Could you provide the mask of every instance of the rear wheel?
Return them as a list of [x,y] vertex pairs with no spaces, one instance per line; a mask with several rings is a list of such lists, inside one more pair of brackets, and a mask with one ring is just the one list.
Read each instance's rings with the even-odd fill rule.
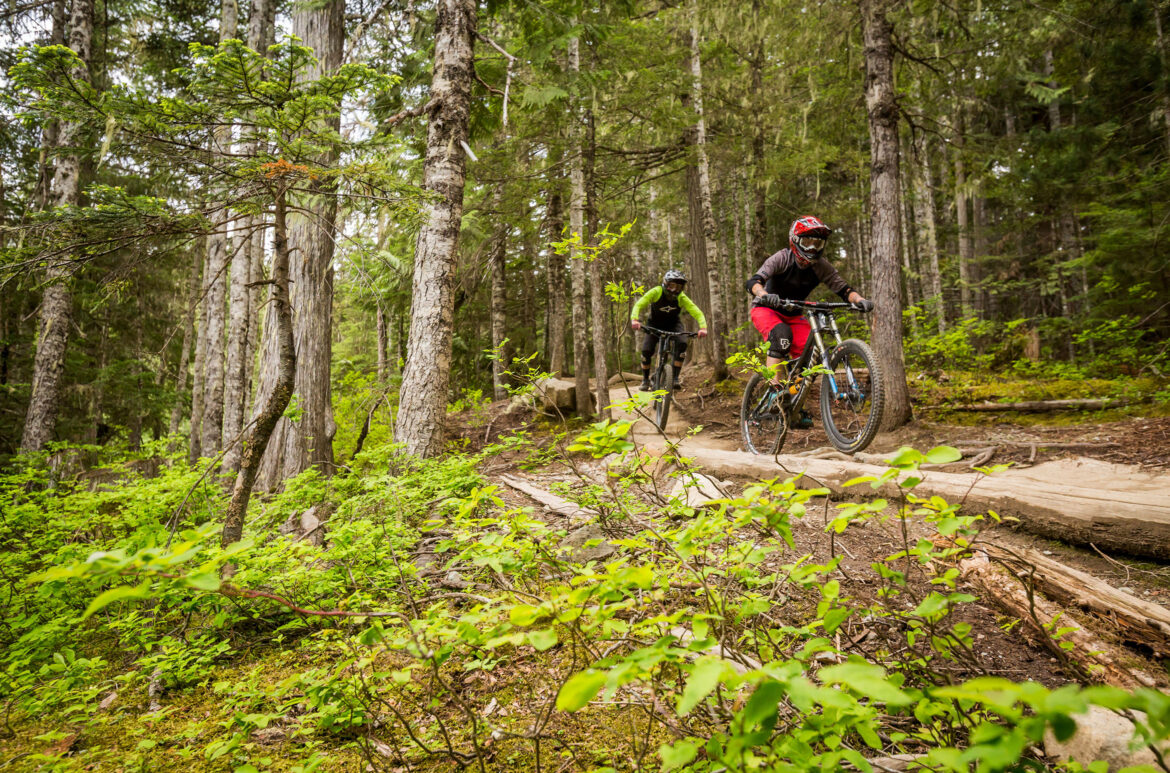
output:
[[656,373],[652,383],[652,391],[665,390],[668,394],[657,397],[655,405],[655,421],[660,429],[665,430],[669,415],[672,397],[674,370],[672,364],[664,364]]
[[860,452],[869,445],[879,429],[884,405],[884,392],[881,372],[875,356],[867,344],[857,339],[848,339],[836,347],[830,355],[830,367],[833,375],[823,374],[820,378],[820,394],[821,414],[825,431],[832,445],[844,453]]
[[783,394],[766,379],[755,373],[749,381],[744,392],[741,405],[740,424],[746,449],[753,454],[776,454],[782,445],[788,429],[787,420],[782,403]]

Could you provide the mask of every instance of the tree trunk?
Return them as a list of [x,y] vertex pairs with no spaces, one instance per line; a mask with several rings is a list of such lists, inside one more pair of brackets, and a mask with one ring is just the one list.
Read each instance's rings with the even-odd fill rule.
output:
[[[200,431],[200,454],[209,457],[217,455],[223,446],[226,363],[225,341],[227,322],[225,318],[231,257],[234,247],[227,233],[233,223],[231,214],[225,202],[220,211],[218,229],[208,237],[208,268],[205,278],[207,311],[201,333],[205,337],[204,384],[203,407]],[[222,0],[219,39],[221,43],[238,35],[238,7],[235,0]],[[217,128],[211,150],[212,154],[226,154],[232,151],[232,128],[230,124]]]
[[[564,374],[566,366],[565,325],[565,258],[549,245],[547,249],[547,277],[549,297],[547,307],[547,328],[546,344],[549,354],[549,371],[556,377]],[[563,219],[562,202],[559,179],[553,178],[549,182],[547,219],[546,220],[546,243],[550,244],[563,238]]]
[[[592,343],[593,359],[594,396],[598,418],[611,419],[611,413],[608,409],[608,380],[609,376],[607,358],[608,352],[609,306],[605,299],[602,269],[602,256],[595,253],[589,263]],[[593,241],[598,230],[595,188],[595,128],[593,111],[590,107],[585,112],[587,137],[584,146],[585,175],[589,238]]]
[[892,24],[887,17],[888,0],[863,0],[862,7],[866,66],[865,93],[871,143],[871,203],[873,278],[875,308],[872,335],[875,353],[883,371],[886,393],[886,403],[883,424],[886,429],[897,428],[912,418],[909,394],[906,382],[902,343],[902,304],[900,296],[898,257],[899,220],[898,199],[899,184],[898,153],[898,109],[894,98]]
[[497,400],[504,400],[507,396],[505,376],[510,360],[505,346],[507,314],[507,268],[506,264],[507,246],[507,227],[501,213],[502,184],[498,184],[494,198],[496,216],[500,218],[488,257],[491,277],[490,321],[492,346],[496,356],[492,363],[493,398]]
[[942,292],[931,166],[927,137],[920,135],[919,140],[914,144],[917,160],[914,182],[916,190],[915,202],[916,216],[916,224],[921,234],[920,246],[926,253],[924,261],[920,253],[920,263],[925,269],[927,275],[924,284],[928,286],[937,319],[938,333],[943,334],[946,329],[946,315],[945,304]]
[[973,239],[973,260],[971,272],[975,285],[972,289],[972,300],[977,318],[986,318],[987,308],[986,298],[988,291],[982,275],[986,269],[988,246],[986,200],[983,194],[983,185],[981,179],[975,183],[972,199]]
[[[290,301],[293,307],[297,362],[295,389],[301,416],[296,423],[284,417],[277,423],[260,475],[261,486],[269,489],[313,466],[326,476],[332,475],[334,461],[332,439],[335,433],[331,400],[331,365],[333,293],[333,264],[337,203],[335,187],[330,182],[312,182],[308,195],[294,203],[308,214],[290,214],[288,220],[288,247],[290,254]],[[318,64],[305,73],[306,80],[316,79],[341,67],[344,43],[345,0],[331,0],[323,5],[299,6],[293,14],[292,32],[317,53]],[[317,161],[326,166],[336,161],[336,153],[329,151]],[[333,117],[331,127],[337,130],[340,121]]]
[[959,249],[960,310],[962,319],[967,320],[974,318],[974,309],[972,301],[974,250],[969,218],[967,182],[964,154],[965,141],[964,137],[965,127],[962,107],[957,112],[955,122],[955,202]]
[[[587,268],[580,248],[573,248],[569,254],[572,285],[573,357],[577,413],[582,416],[588,416],[592,414],[589,381],[589,343],[587,279]],[[570,149],[571,158],[570,175],[570,231],[574,237],[584,244],[585,194],[581,116],[577,105],[571,112]],[[568,58],[570,71],[575,79],[580,70],[579,40],[575,37],[569,40]]]
[[220,544],[227,546],[241,538],[250,496],[256,481],[260,465],[276,424],[289,404],[294,387],[297,355],[294,347],[292,310],[289,294],[289,249],[285,213],[284,191],[276,195],[274,223],[274,256],[270,297],[275,340],[278,357],[274,364],[276,376],[271,388],[265,395],[247,437],[224,522]]
[[380,299],[377,303],[376,314],[377,342],[377,378],[380,384],[388,383],[389,375],[388,355],[389,345],[389,335],[388,322],[383,303]]
[[1165,139],[1168,153],[1170,153],[1170,60],[1167,51],[1167,44],[1164,34],[1161,16],[1163,2],[1154,2],[1152,8],[1155,24],[1156,38],[1158,46],[1158,51],[1163,75],[1162,80],[1161,110],[1165,129]]
[[477,8],[474,0],[439,0],[436,9],[436,30],[431,98],[434,103],[428,128],[423,187],[439,197],[428,205],[416,245],[410,333],[395,438],[404,443],[409,454],[425,457],[437,456],[442,450],[443,428],[448,389],[452,341],[453,281],[465,181],[465,157],[463,148],[469,137],[470,96],[473,79],[473,43],[477,21]]
[[204,384],[207,339],[205,333],[207,310],[207,295],[205,290],[209,265],[209,253],[204,243],[202,259],[202,274],[197,311],[196,337],[191,399],[191,412],[189,430],[189,463],[194,465],[201,456],[201,427],[203,412]]
[[697,120],[695,131],[695,144],[697,152],[697,180],[708,275],[709,307],[706,311],[709,315],[715,381],[721,381],[727,377],[727,331],[723,285],[718,272],[725,258],[718,237],[712,202],[709,164],[706,146],[706,126],[703,110],[701,60],[699,44],[699,27],[697,0],[691,0],[691,52],[692,104]]
[[186,402],[188,375],[192,343],[195,338],[195,322],[200,290],[200,272],[203,261],[202,250],[193,255],[188,292],[188,303],[179,362],[175,378],[175,398],[167,431],[172,435],[178,432],[182,416],[182,409]]
[[241,453],[240,436],[244,423],[244,416],[248,408],[245,363],[251,319],[250,288],[253,254],[251,235],[243,235],[243,246],[236,250],[231,262],[226,365],[224,382],[222,443],[225,450],[221,468],[223,473],[233,472],[237,469]]
[[[59,264],[50,266],[46,271],[45,286],[38,323],[38,336],[31,383],[31,392],[20,445],[21,452],[39,452],[52,438],[58,413],[73,303],[71,281],[67,267]],[[57,135],[57,147],[67,151],[58,158],[50,186],[49,202],[54,206],[75,206],[79,203],[81,186],[80,173],[81,160],[77,150],[84,137],[85,126],[78,122],[66,122],[60,126]],[[69,20],[68,43],[82,63],[71,76],[88,82],[93,32],[93,0],[74,0]]]
[[[686,188],[688,208],[688,233],[690,244],[686,273],[689,280],[686,291],[688,295],[700,309],[707,313],[711,307],[711,296],[709,262],[713,257],[707,253],[707,242],[705,236],[700,175],[697,163],[686,166]],[[713,360],[712,341],[708,340],[698,340],[689,349],[692,359],[706,361]],[[691,145],[696,144],[696,127],[692,126],[686,132],[686,142]]]

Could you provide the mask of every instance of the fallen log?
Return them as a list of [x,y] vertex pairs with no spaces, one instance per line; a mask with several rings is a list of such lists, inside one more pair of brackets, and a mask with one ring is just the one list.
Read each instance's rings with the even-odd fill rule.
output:
[[[1118,661],[1124,656],[1067,617],[1059,606],[1030,589],[991,562],[986,552],[979,551],[972,557],[960,562],[961,577],[976,587],[984,601],[992,603],[1008,616],[1020,620],[1032,638],[1075,671],[1082,681],[1102,683],[1127,689],[1134,689],[1141,686],[1152,687],[1157,683],[1147,674],[1127,668]],[[1057,638],[1055,634],[1061,628],[1072,628]],[[1061,643],[1070,643],[1072,648],[1061,647]]]
[[1085,398],[1083,399],[1065,399],[1003,403],[987,402],[971,404],[927,406],[936,409],[970,412],[1048,412],[1062,410],[1100,410],[1128,405],[1130,401],[1126,399],[1111,399]]
[[991,557],[1013,567],[1021,577],[1029,580],[1050,599],[1070,608],[1075,607],[1105,622],[1110,633],[1127,643],[1139,645],[1151,649],[1156,656],[1170,656],[1170,610],[1113,587],[1099,578],[1064,564],[1035,550],[1023,548],[1010,550],[1000,547],[988,547],[987,551]]
[[[1170,561],[1170,477],[1093,459],[1078,458],[1049,461],[1026,469],[1009,469],[988,477],[972,472],[954,473],[930,470],[918,473],[923,480],[914,490],[918,496],[937,495],[956,503],[963,502],[965,512],[996,511],[999,515],[1017,517],[1023,529],[1037,534],[1087,546],[1093,543],[1104,550]],[[856,496],[873,493],[868,486],[848,489],[841,484],[860,476],[880,476],[888,467],[851,461],[784,456],[774,457],[708,448],[690,441],[683,443],[679,452],[705,471],[723,477],[766,479],[806,474],[808,487],[824,485],[836,493]],[[892,483],[879,488],[880,494],[896,500],[905,492]]]

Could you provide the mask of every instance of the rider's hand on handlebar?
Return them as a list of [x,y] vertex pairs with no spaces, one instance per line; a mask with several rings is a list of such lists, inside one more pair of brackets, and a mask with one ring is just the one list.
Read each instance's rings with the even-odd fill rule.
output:
[[756,306],[763,306],[774,309],[779,309],[783,304],[783,300],[778,295],[769,293],[757,296],[753,302]]
[[630,325],[632,330],[636,331],[641,328],[641,324],[639,320],[631,320]]
[[697,333],[698,337],[702,338],[707,336],[708,332],[706,328],[700,328]]
[[863,298],[853,304],[856,309],[864,313],[872,312],[875,307],[874,301]]

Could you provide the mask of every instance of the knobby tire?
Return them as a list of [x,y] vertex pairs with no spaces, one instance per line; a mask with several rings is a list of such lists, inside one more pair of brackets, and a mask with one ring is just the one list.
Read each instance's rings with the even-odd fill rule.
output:
[[[843,453],[856,453],[866,448],[876,436],[881,422],[884,405],[884,384],[879,364],[873,352],[865,342],[857,339],[847,339],[834,348],[830,356],[830,367],[837,376],[838,388],[848,391],[845,369],[841,366],[848,360],[856,376],[864,382],[858,391],[864,394],[861,404],[854,402],[848,393],[834,404],[826,373],[820,376],[820,397],[822,422],[830,443]],[[851,415],[856,417],[853,423],[861,422],[859,428],[839,426],[839,420]],[[840,411],[841,416],[834,416],[834,407]],[[855,409],[859,407],[863,409],[860,413]]]

